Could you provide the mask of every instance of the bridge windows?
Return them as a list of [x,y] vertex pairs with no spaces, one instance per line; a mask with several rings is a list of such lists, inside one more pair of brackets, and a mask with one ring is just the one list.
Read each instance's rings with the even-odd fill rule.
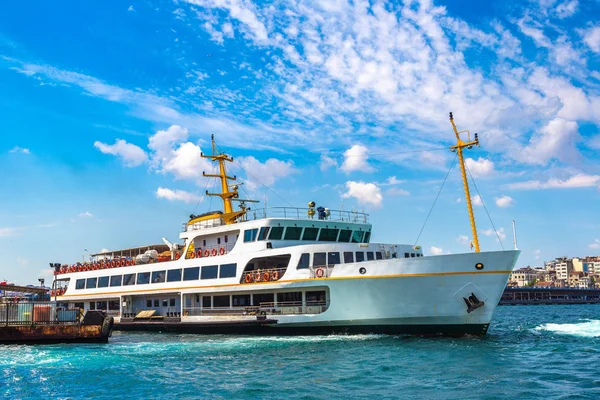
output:
[[365,231],[365,235],[363,241],[364,239],[364,243],[369,243],[370,241],[371,232],[370,231],[367,231],[366,233]]
[[257,236],[258,230],[258,228],[254,228],[256,229],[249,229],[244,231],[244,242],[251,242],[255,241]]
[[309,241],[315,241],[317,238],[319,230],[318,228],[310,228],[308,227],[304,229],[304,233],[302,239],[302,240]]
[[364,232],[362,231],[353,231],[352,237],[351,240],[352,243],[362,243]]
[[340,232],[338,240],[338,242],[343,242],[345,243],[350,242],[352,232],[351,230],[342,229]]
[[300,240],[303,228],[299,227],[287,227],[287,228],[285,232],[284,240]]
[[270,240],[281,240],[283,233],[284,228],[282,227],[271,227],[270,232],[268,238]]
[[339,229],[322,228],[319,235],[319,241],[327,241],[329,242],[336,241],[338,235]]
[[263,241],[266,240],[269,232],[270,227],[261,227],[258,235],[258,239],[259,241]]

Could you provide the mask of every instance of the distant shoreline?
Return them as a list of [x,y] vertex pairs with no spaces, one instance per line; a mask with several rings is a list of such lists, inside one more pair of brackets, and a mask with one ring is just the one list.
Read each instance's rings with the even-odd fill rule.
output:
[[600,304],[600,289],[559,288],[512,288],[506,287],[498,305],[546,305],[569,304]]

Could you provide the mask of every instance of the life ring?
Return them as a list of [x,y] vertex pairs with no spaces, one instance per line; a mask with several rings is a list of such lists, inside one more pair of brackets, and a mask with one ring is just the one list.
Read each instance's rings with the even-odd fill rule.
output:
[[114,260],[112,262],[111,260],[111,265],[114,269],[115,268],[117,267],[117,262]]
[[97,265],[96,264],[92,264],[91,269],[93,270],[97,270]]
[[210,251],[209,249],[205,249],[204,252],[204,257],[209,257],[210,255]]
[[267,282],[270,280],[270,274],[267,272],[266,271],[263,275],[263,279],[266,283]]
[[260,272],[256,271],[254,275],[254,281],[258,281],[256,282],[260,281],[261,277],[261,276]]
[[187,258],[194,259],[195,257],[195,252],[192,252],[188,253],[189,257]]
[[53,290],[52,289],[50,295],[51,293],[51,297],[54,297],[55,295],[55,291]]
[[197,253],[196,256],[197,254],[197,258],[202,258],[202,253],[203,255],[202,249],[198,249],[196,253]]
[[179,260],[180,256],[180,254],[178,253],[176,253],[175,258],[177,260]]
[[221,247],[219,251],[220,256],[221,255],[224,255],[225,253],[225,248],[223,247]]
[[321,278],[324,276],[324,270],[322,268],[318,268],[315,272],[316,277]]
[[217,249],[215,248],[213,248],[211,252],[212,257],[213,256],[216,256],[217,254]]
[[274,280],[274,281],[279,279],[279,272],[277,271],[273,271],[271,275],[271,279]]
[[245,282],[248,283],[252,283],[253,281],[252,275],[250,274],[246,274],[245,278]]

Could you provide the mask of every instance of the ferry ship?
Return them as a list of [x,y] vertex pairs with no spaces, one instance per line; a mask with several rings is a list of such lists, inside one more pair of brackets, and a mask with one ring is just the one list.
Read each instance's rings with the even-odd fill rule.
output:
[[[59,263],[51,263],[55,275],[52,294],[56,300],[85,310],[102,310],[115,317],[116,329],[195,332],[195,333],[245,333],[245,334],[385,333],[385,334],[485,335],[508,278],[520,253],[516,250],[480,252],[465,170],[462,149],[479,145],[477,133],[472,141],[468,131],[457,132],[451,112],[450,119],[458,143],[450,149],[457,150],[471,223],[474,251],[463,254],[424,256],[421,247],[407,244],[371,243],[372,227],[365,212],[333,211],[310,202],[307,208],[249,208],[246,200],[239,199],[237,180],[227,174],[226,164],[234,159],[218,151],[212,137],[212,154],[200,156],[219,164],[219,174],[203,174],[205,176],[220,179],[221,193],[205,193],[210,196],[220,196],[224,210],[190,216],[180,234],[181,244],[166,243],[94,254],[89,262],[63,265]],[[468,132],[468,140],[461,140],[460,134]]]

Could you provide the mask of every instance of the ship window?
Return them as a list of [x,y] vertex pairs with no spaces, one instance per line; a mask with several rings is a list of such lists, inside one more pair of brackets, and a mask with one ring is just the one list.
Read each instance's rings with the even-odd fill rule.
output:
[[224,235],[224,242],[227,243],[228,243],[228,235]]
[[410,254],[408,253],[404,253],[405,258],[409,258]]
[[137,274],[137,284],[146,284],[150,283],[150,272],[143,272]]
[[367,260],[371,261],[374,260],[374,253],[372,252],[367,252]]
[[219,236],[217,239],[217,244],[221,244],[221,239]]
[[285,228],[281,227],[271,227],[270,232],[268,238],[270,240],[279,240],[282,238],[283,230]]
[[350,242],[352,231],[350,230],[346,230],[342,229],[341,231],[340,229],[340,236],[339,234],[338,242],[346,242],[344,243]]
[[411,253],[411,257],[415,257],[415,253]]
[[167,282],[172,282],[181,281],[182,275],[181,269],[175,269],[171,270],[168,270],[167,273]]
[[352,252],[344,252],[344,262],[347,263],[353,263],[354,261],[354,253]]
[[119,275],[115,276],[111,276],[110,279],[110,287],[116,287],[121,286],[122,282],[122,275]]
[[317,238],[319,229],[317,228],[306,228],[304,229],[304,233],[302,239],[302,240],[311,241],[315,241]]
[[211,296],[202,296],[202,307],[205,308],[211,308]]
[[277,299],[278,305],[285,306],[302,306],[302,292],[284,292],[282,293],[277,293]]
[[154,299],[154,307],[159,307],[159,299]]
[[318,239],[320,241],[336,241],[338,234],[339,230],[337,229],[322,228]]
[[236,263],[232,263],[230,264],[224,264],[220,266],[219,274],[219,278],[224,278],[235,277],[236,275],[236,271],[237,265]]
[[328,255],[328,260],[327,264],[330,265],[340,264],[340,253],[338,252],[329,252]]
[[369,231],[368,230],[365,234],[364,241],[364,243],[369,243],[370,241],[371,232]]
[[364,252],[356,252],[356,262],[361,262],[365,260],[364,256]]
[[266,239],[269,232],[269,227],[261,227],[259,232],[258,239],[260,241],[262,241]]
[[249,306],[250,304],[250,295],[233,295],[232,298],[232,302],[234,307],[240,307]]
[[313,258],[313,266],[321,266],[326,265],[326,253],[322,252],[318,252],[320,253],[314,253]]
[[362,231],[353,231],[351,242],[354,243],[361,243],[363,238],[364,232]]
[[96,307],[97,310],[106,310],[107,308],[107,302],[105,301],[99,301],[101,302],[97,302]]
[[78,279],[76,282],[76,289],[84,289],[85,287],[85,279]]
[[306,306],[325,305],[326,303],[326,292],[324,291],[307,291],[306,294]]
[[251,242],[256,240],[258,229],[256,228],[254,229],[249,229],[244,231],[244,242]]
[[109,277],[107,276],[102,277],[98,278],[98,288],[104,288],[108,287],[109,283]]
[[146,303],[146,307],[152,307],[152,300],[150,299],[148,299]]
[[264,305],[269,304],[273,304],[274,302],[274,294],[272,293],[258,293],[253,295],[253,305],[256,306]]
[[378,260],[382,260],[383,258],[382,252],[377,252],[375,253],[376,255],[376,259]]
[[77,302],[75,303],[74,304],[74,308],[79,309],[84,309],[85,307],[83,302]]
[[203,243],[203,247],[206,247],[206,241],[204,238]]
[[[213,279],[217,278],[218,272],[218,267],[217,265],[214,265],[210,266],[203,266],[202,269],[201,275],[201,279]],[[184,279],[185,281],[185,276]]]
[[96,303],[94,302],[90,302],[89,305],[89,310],[95,310],[95,307]]
[[220,296],[214,296],[213,299],[213,307],[230,307],[230,296],[228,295],[222,295]]
[[297,267],[297,269],[305,269],[309,267],[309,263],[310,255],[309,253],[304,253],[302,254],[301,254]]
[[123,277],[123,284],[124,286],[129,285],[134,285],[135,283],[136,274],[125,274]]
[[299,240],[301,236],[302,232],[302,228],[300,227],[287,227],[286,231],[285,232],[284,240]]
[[162,301],[162,305],[163,307],[167,307],[168,305],[168,301],[167,299],[163,299]]
[[176,305],[176,301],[175,298],[170,298],[169,302],[169,306],[172,307],[174,307]]
[[162,270],[163,271],[156,271],[152,272],[152,283],[164,283],[165,281],[165,275],[166,271]]
[[200,268],[198,267],[193,267],[189,268],[184,268],[183,279],[184,281],[195,280],[199,279],[199,274]]
[[86,289],[89,289],[96,288],[97,284],[97,278],[87,278],[86,283]]
[[119,301],[117,300],[109,300],[108,305],[108,309],[111,310],[120,310]]

